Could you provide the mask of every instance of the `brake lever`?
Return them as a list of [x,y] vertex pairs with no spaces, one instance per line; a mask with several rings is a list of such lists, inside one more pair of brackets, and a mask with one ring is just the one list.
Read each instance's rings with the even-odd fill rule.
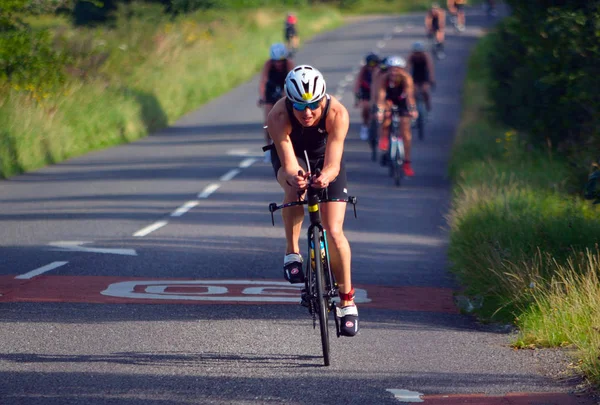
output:
[[277,209],[277,204],[275,203],[270,203],[269,206],[269,210],[271,214],[272,224],[274,227],[274,213]]
[[348,202],[349,202],[353,205],[353,209],[355,218],[357,218],[357,213],[356,209],[357,199],[355,196],[349,196],[348,198]]

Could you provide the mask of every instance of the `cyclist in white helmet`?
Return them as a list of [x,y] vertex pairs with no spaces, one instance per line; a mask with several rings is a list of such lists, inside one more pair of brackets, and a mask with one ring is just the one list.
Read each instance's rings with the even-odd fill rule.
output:
[[[277,180],[284,192],[284,203],[298,201],[298,192],[305,192],[310,180],[316,188],[326,189],[329,199],[346,199],[348,195],[345,169],[343,160],[344,144],[349,127],[349,115],[347,109],[334,97],[326,93],[326,83],[321,73],[310,65],[300,65],[288,73],[285,84],[285,97],[277,102],[268,116],[268,131],[273,142],[271,158]],[[331,267],[338,282],[341,301],[341,307],[338,314],[342,319],[342,334],[353,337],[358,331],[358,314],[354,301],[354,290],[351,283],[351,250],[343,230],[347,202],[330,202],[322,204],[321,210],[323,225],[327,232]],[[287,244],[284,259],[284,277],[292,283],[304,283],[299,241],[305,209],[301,207],[286,208],[282,213]],[[321,170],[320,175],[315,177],[316,168]],[[314,172],[309,174],[307,163]],[[306,162],[305,151],[309,161]]]
[[[288,52],[286,46],[282,43],[275,43],[270,48],[270,59],[266,61],[263,67],[259,83],[259,98],[258,105],[263,107],[264,111],[264,121],[266,126],[267,117],[273,106],[283,95],[283,90],[285,83],[286,74],[294,68],[294,63],[288,56]],[[265,153],[265,162],[270,162],[270,150]],[[267,130],[265,132],[265,140],[267,144],[271,143]]]
[[[416,119],[418,116],[414,94],[414,87],[413,80],[410,74],[406,71],[407,63],[405,59],[399,56],[391,56],[387,58],[387,71],[378,82],[377,96],[378,118],[380,122],[383,120],[379,145],[381,151],[387,152],[389,145],[389,131],[391,123],[391,107],[395,106],[399,108],[401,119],[400,128],[404,143],[406,158],[403,167],[405,176],[414,176],[414,172],[411,164],[411,119]],[[386,164],[385,158],[387,154],[382,152],[382,164]]]

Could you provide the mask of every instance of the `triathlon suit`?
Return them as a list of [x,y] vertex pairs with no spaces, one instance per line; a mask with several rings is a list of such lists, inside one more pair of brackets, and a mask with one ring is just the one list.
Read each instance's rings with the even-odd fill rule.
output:
[[414,83],[419,85],[430,82],[429,72],[428,68],[426,55],[422,52],[416,52],[411,55],[410,59],[412,63],[412,75]]
[[365,67],[362,72],[362,76],[360,82],[359,92],[358,97],[361,100],[370,100],[373,71]]
[[401,116],[409,116],[408,112],[407,95],[405,89],[404,80],[398,85],[392,85],[388,76],[386,86],[386,100],[391,101],[393,105],[398,107]]
[[431,18],[431,30],[432,32],[436,32],[440,30],[439,14],[438,12],[434,13],[433,13],[430,9],[429,14]]
[[285,82],[286,77],[288,73],[287,65],[288,65],[287,58],[282,61],[284,67],[282,70],[278,70],[273,62],[274,61],[270,61],[270,67],[268,73],[268,77],[265,90],[265,104],[274,104],[281,98]]
[[[293,108],[290,100],[286,99],[285,103],[289,119],[292,126],[290,137],[297,160],[303,170],[308,171],[308,167],[304,153],[305,150],[309,159],[312,174],[315,174],[315,170],[323,168],[327,140],[326,123],[326,119],[329,109],[331,100],[329,95],[326,94],[327,101],[323,111],[322,117],[317,125],[310,127],[303,127],[293,114]],[[332,199],[347,199],[347,178],[343,157],[340,166],[340,170],[337,177],[326,189],[327,198]],[[281,166],[281,162],[278,156],[276,148],[272,147],[271,160],[276,177]]]

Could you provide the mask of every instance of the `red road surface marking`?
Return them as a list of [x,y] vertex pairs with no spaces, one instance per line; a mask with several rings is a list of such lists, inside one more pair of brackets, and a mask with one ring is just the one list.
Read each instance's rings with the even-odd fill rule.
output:
[[469,395],[425,395],[421,397],[424,404],[429,405],[492,405],[592,405],[596,402],[590,398],[576,396],[564,393],[512,393],[505,396],[488,396],[479,394]]
[[[133,278],[102,276],[62,276],[42,275],[29,280],[15,280],[13,276],[0,276],[0,302],[70,302],[93,303],[206,304],[266,304],[271,303],[282,304],[287,303],[297,305],[299,301],[299,288],[283,283],[279,280],[257,280],[249,281],[245,285],[243,280],[227,280],[220,284],[218,280],[163,279],[149,278]],[[452,313],[460,313],[454,303],[451,289],[427,287],[396,287],[369,285],[356,285],[355,289],[364,289],[370,302],[362,303],[361,307],[409,311],[418,311]],[[114,296],[104,295],[100,292],[117,291],[116,286],[129,293],[124,296]],[[210,289],[208,286],[194,283],[211,284]]]

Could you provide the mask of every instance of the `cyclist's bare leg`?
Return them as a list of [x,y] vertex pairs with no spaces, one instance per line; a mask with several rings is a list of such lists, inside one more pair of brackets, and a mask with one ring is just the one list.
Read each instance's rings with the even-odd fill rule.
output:
[[465,25],[465,14],[464,9],[462,9],[457,11],[458,25],[464,27]]
[[431,111],[431,106],[430,89],[431,87],[429,83],[422,83],[419,87],[421,88],[420,89],[423,93],[427,111]]
[[382,151],[387,151],[389,146],[389,133],[391,122],[391,113],[388,111],[386,111],[383,122],[380,126],[379,149]]
[[[300,253],[299,241],[304,215],[304,208],[301,206],[294,206],[282,210],[282,218],[284,223],[284,227],[286,239],[286,254],[293,253]],[[296,189],[287,184],[283,173],[283,169],[279,169],[277,176],[277,180],[284,191],[284,204],[291,202],[298,201],[298,193]]]
[[435,36],[436,34],[436,39],[438,43],[443,44],[445,37],[444,31],[440,30],[437,30]]
[[[267,118],[274,105],[272,104],[264,104],[264,120],[265,124],[263,125],[267,125]],[[267,145],[272,143],[272,142],[267,130],[265,129],[264,134],[265,132],[265,141]]]
[[361,110],[361,115],[363,122],[364,125],[368,126],[370,117],[370,101],[368,100],[362,100],[360,101],[362,112]]
[[[329,249],[331,267],[337,281],[341,293],[349,293],[352,287],[351,280],[351,252],[349,243],[343,231],[343,226],[347,203],[343,202],[331,202],[321,205],[323,225],[327,233],[327,241]],[[353,301],[341,300],[341,306],[352,305]]]
[[404,143],[405,157],[408,162],[412,161],[411,156],[411,144],[412,140],[411,127],[411,117],[402,116],[400,124],[401,130]]

